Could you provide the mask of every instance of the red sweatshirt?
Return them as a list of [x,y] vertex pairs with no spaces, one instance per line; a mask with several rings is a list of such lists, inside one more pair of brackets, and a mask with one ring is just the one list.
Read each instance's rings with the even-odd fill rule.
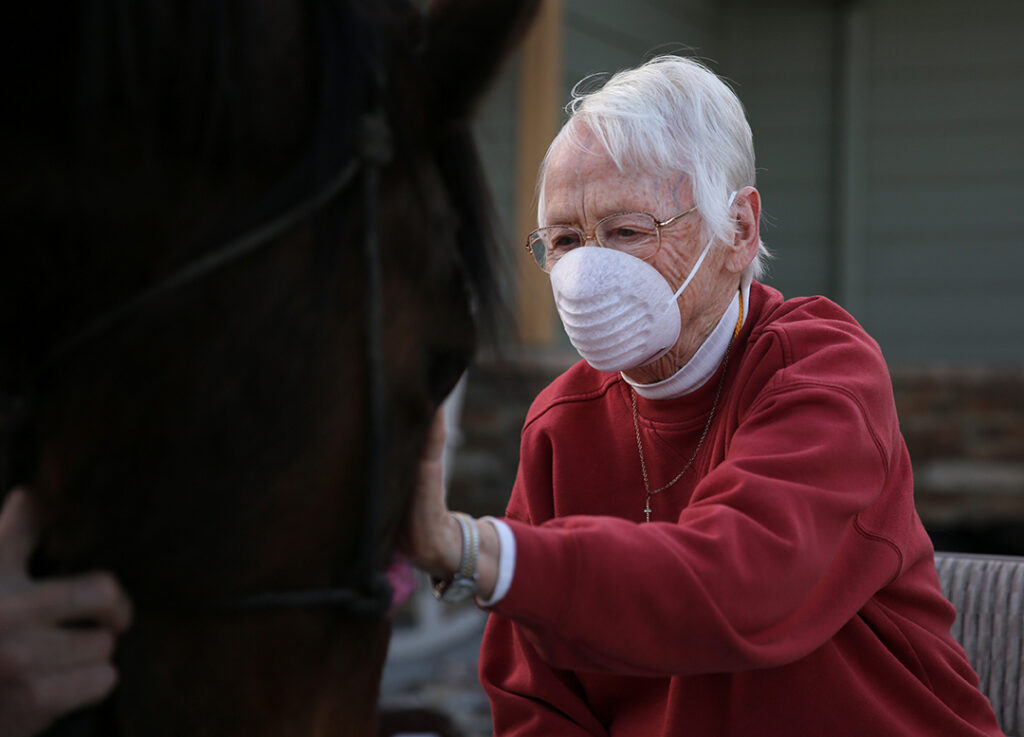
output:
[[[823,297],[784,301],[777,291],[755,283],[750,290],[750,313],[733,347],[713,424],[691,470],[669,489],[652,497],[652,523],[641,524],[645,500],[628,387],[617,374],[600,373],[581,361],[542,392],[531,407],[523,430],[520,468],[507,513],[517,546],[515,575],[507,595],[493,608],[482,649],[480,673],[492,705],[496,735],[620,735],[632,737],[849,737],[998,735],[1002,733],[962,649],[949,634],[955,611],[940,593],[931,544],[914,509],[911,467],[898,424],[887,368],[876,344],[847,313]],[[720,378],[717,374],[692,395],[661,401],[637,399],[651,489],[667,483],[686,465],[705,425]]]

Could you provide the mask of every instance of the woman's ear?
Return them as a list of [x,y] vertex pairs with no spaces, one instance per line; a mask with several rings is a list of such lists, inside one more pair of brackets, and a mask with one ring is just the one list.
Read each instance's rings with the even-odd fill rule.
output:
[[734,219],[736,226],[735,236],[727,249],[725,267],[732,273],[740,273],[754,260],[760,245],[759,229],[761,206],[759,191],[751,185],[738,190],[730,209],[730,216]]

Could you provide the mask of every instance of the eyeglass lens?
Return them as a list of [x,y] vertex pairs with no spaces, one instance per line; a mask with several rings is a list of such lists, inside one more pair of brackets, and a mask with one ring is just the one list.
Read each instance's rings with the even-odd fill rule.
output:
[[[654,256],[660,244],[660,235],[657,220],[647,213],[632,212],[611,215],[598,222],[592,236],[600,246],[621,251],[645,260]],[[549,272],[562,256],[570,251],[583,245],[589,237],[578,229],[570,226],[556,225],[537,229],[529,235],[528,246],[536,262],[544,271]]]

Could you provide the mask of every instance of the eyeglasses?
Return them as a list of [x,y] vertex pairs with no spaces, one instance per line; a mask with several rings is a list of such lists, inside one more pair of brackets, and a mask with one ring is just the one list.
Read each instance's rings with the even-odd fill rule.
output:
[[586,244],[587,240],[594,239],[598,246],[620,251],[644,260],[649,260],[657,254],[661,244],[661,230],[696,210],[695,206],[660,223],[653,215],[645,212],[630,212],[616,213],[601,219],[590,233],[585,233],[579,229],[568,225],[553,225],[540,228],[530,233],[527,239],[526,248],[532,255],[538,266],[545,272],[550,272],[559,259],[572,250]]

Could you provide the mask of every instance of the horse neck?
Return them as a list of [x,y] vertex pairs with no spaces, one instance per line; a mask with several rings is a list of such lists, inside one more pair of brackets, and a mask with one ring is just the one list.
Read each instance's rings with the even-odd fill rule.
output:
[[196,737],[365,737],[375,736],[379,685],[391,627],[388,621],[345,620],[325,610],[286,610],[229,617],[141,619],[121,645],[119,657],[123,681],[114,703],[120,737],[169,737],[185,734]]

